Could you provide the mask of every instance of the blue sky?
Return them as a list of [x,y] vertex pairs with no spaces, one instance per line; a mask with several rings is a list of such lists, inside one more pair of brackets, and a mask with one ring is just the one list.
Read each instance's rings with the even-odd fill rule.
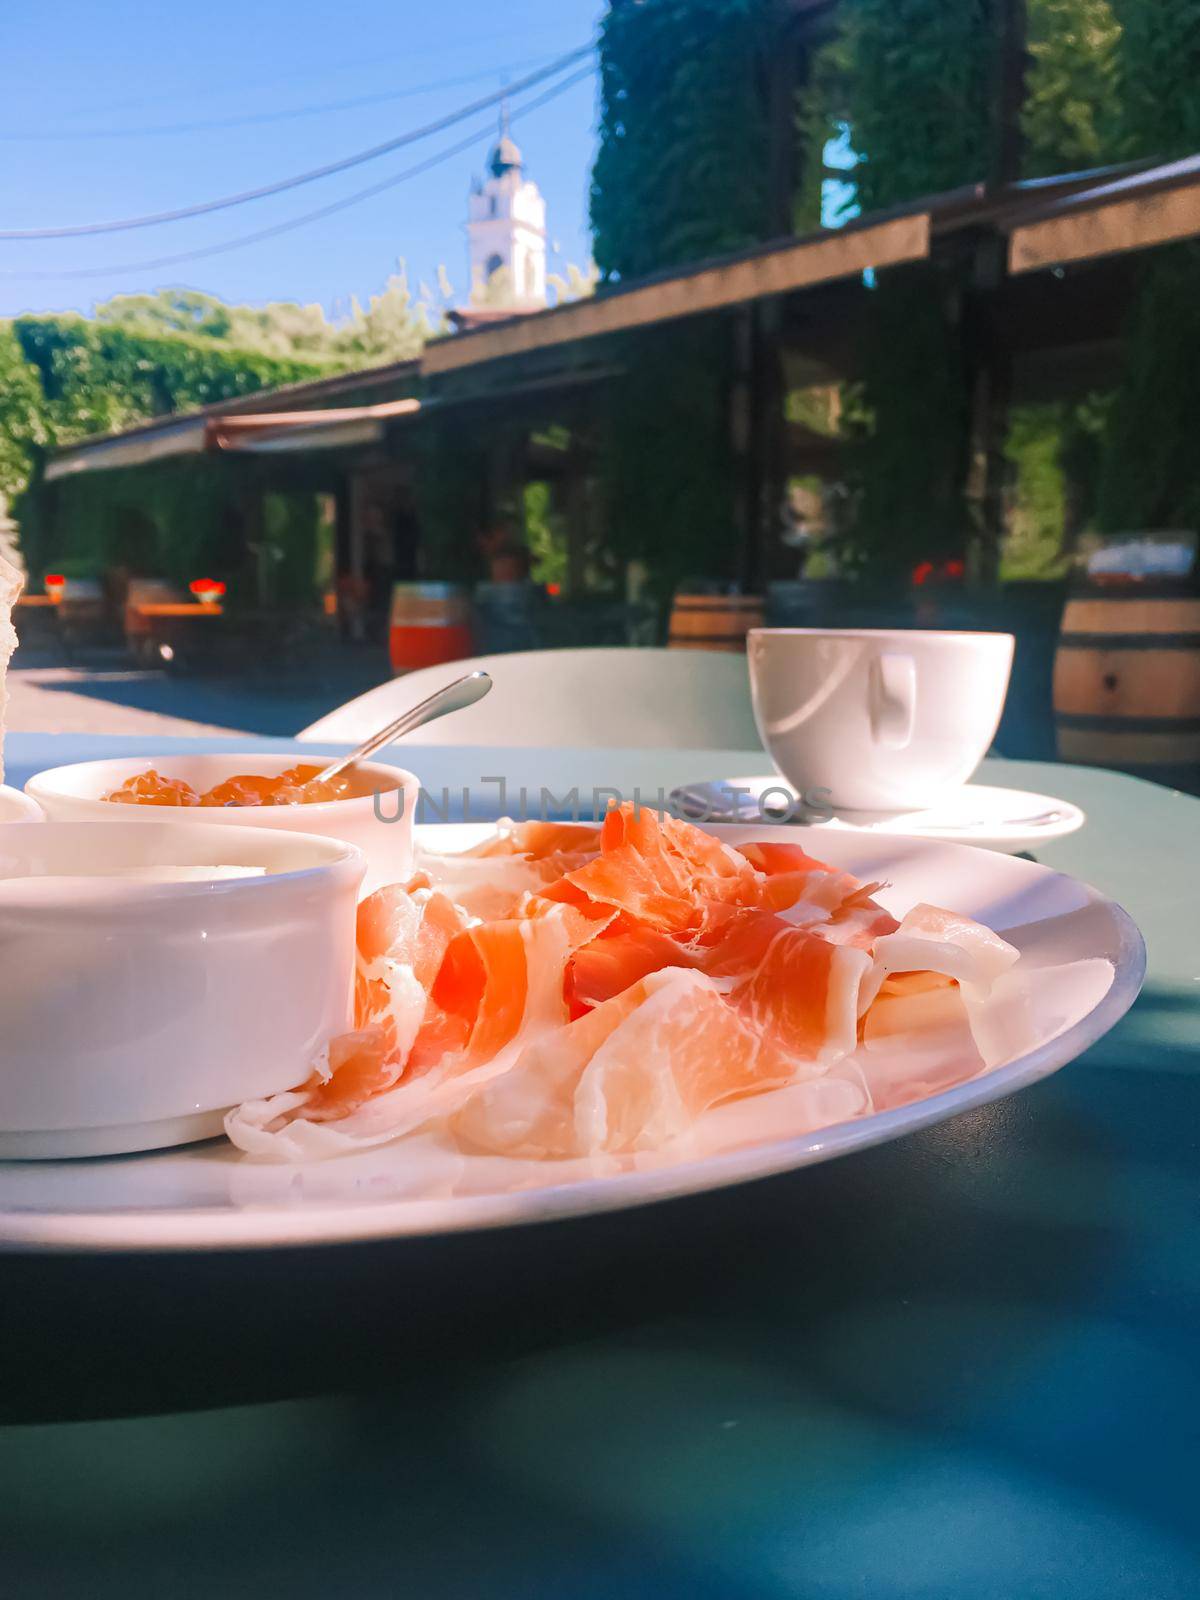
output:
[[[0,52],[6,84],[0,107],[0,229],[38,228],[106,220],[178,207],[264,184],[397,136],[533,70],[593,35],[602,0],[354,0],[207,0],[199,6],[118,0],[41,0],[41,4],[0,6]],[[207,247],[297,216],[415,164],[492,121],[487,111],[442,134],[365,166],[255,204],[163,226],[92,238],[0,243],[0,317],[28,310],[88,309],[96,300],[171,284],[206,290],[233,302],[318,301],[330,312],[381,287],[400,256],[416,283],[444,264],[460,298],[467,290],[463,221],[470,178],[483,167],[489,140],[374,199],[280,237],[172,268],[131,269],[128,264]],[[587,186],[595,135],[595,88],[590,77],[512,127],[547,202],[553,266],[588,260]],[[184,132],[181,125],[269,116],[331,102],[385,95],[398,97],[340,110]],[[101,269],[90,277],[34,276],[58,268]]]

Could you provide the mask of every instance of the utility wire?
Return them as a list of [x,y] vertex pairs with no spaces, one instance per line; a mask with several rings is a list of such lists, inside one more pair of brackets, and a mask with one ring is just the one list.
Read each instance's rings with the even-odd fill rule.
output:
[[494,78],[498,74],[546,62],[546,56],[524,58],[470,74],[395,90],[381,91],[344,99],[267,112],[247,113],[223,118],[145,127],[58,130],[52,132],[0,131],[0,142],[69,142],[81,140],[138,138],[185,134],[275,123],[385,103]]
[[[477,128],[467,137],[416,165],[322,207],[263,229],[212,245],[172,255],[102,267],[34,270],[0,269],[0,277],[38,280],[91,278],[174,266],[220,254],[281,235],[340,212],[397,186],[476,146],[493,132],[493,125],[489,123]],[[511,118],[514,122],[545,105],[592,75],[593,68],[589,67],[570,76],[512,113]]]
[[[256,94],[265,90],[276,91],[281,84],[317,79],[324,85],[332,74],[402,64],[408,67],[413,61],[461,54],[460,40],[454,39],[452,43],[423,48],[406,47],[398,51],[374,51],[371,55],[333,60],[322,58],[320,65],[287,72],[272,70],[269,79],[228,79],[223,72],[221,84],[205,86],[201,92],[207,96],[216,93]],[[180,86],[169,92],[73,107],[66,112],[67,116],[99,116],[157,105],[176,106],[183,100],[196,98],[196,86]],[[513,43],[513,28],[479,33],[471,30],[469,41],[470,46]],[[522,40],[551,33],[562,35],[565,24],[520,29]],[[547,45],[542,53],[548,58],[553,52]]]
[[554,77],[593,51],[594,45],[590,42],[558,58],[547,66],[495,92],[419,128],[352,155],[280,181],[218,199],[165,212],[105,222],[44,229],[0,231],[0,240],[15,241],[79,237],[130,230],[177,221],[241,205],[304,185],[366,163],[435,134],[530,87]]

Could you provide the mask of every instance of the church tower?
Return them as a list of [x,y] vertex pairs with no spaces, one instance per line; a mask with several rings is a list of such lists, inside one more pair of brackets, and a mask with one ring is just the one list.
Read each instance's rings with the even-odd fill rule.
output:
[[521,153],[510,136],[506,106],[502,111],[499,138],[489,157],[486,179],[474,182],[469,199],[467,231],[472,300],[476,304],[487,304],[519,310],[536,310],[546,305],[546,207],[536,183],[524,176]]

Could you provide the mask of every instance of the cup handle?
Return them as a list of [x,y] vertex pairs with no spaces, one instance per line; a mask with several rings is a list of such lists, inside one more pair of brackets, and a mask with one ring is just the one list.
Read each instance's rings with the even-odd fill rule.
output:
[[916,666],[912,656],[884,652],[873,661],[871,717],[872,732],[876,742],[886,749],[904,749],[910,742],[913,734],[916,708]]

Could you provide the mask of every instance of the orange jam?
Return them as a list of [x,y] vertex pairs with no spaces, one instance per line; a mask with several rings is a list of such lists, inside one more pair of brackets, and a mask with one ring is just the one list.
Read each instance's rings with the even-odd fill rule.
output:
[[276,776],[245,774],[229,778],[201,793],[183,780],[164,777],[152,768],[132,777],[104,797],[110,802],[142,805],[204,807],[290,805],[316,803],[369,796],[378,791],[400,788],[400,781],[352,768],[328,783],[316,781],[322,766],[300,764]]

